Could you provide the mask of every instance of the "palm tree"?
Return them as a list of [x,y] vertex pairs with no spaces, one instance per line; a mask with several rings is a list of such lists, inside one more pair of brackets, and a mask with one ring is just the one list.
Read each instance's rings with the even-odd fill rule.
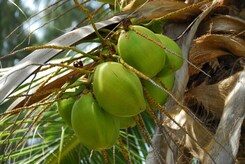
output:
[[[11,163],[145,163],[199,163],[243,163],[245,158],[244,149],[244,125],[243,121],[245,116],[244,59],[245,54],[244,31],[245,27],[244,16],[244,2],[238,1],[205,0],[198,2],[188,1],[184,2],[168,0],[142,1],[138,0],[129,2],[123,1],[111,2],[110,8],[99,7],[92,15],[85,7],[86,1],[81,5],[75,0],[73,4],[88,15],[76,29],[72,30],[44,45],[25,48],[14,53],[22,51],[34,51],[19,62],[16,66],[1,70],[0,88],[1,114],[0,122],[1,126],[1,161]],[[62,95],[65,91],[82,85],[87,89],[91,89],[91,75],[97,65],[103,61],[117,61],[117,41],[121,30],[126,27],[125,20],[131,20],[133,24],[138,24],[146,27],[156,33],[161,33],[170,37],[176,41],[182,50],[184,63],[180,69],[175,73],[175,83],[172,91],[164,90],[168,92],[169,97],[165,104],[161,106],[144,93],[150,107],[144,112],[135,117],[136,126],[121,130],[118,140],[112,148],[101,151],[92,151],[81,144],[71,128],[65,122],[59,114],[56,103],[63,99]],[[167,51],[177,55],[173,50],[163,47]],[[159,108],[154,111],[150,109],[155,105]],[[115,16],[111,16],[111,11],[117,12]],[[144,78],[143,74],[137,73],[139,77]],[[145,78],[151,82],[152,79]]]

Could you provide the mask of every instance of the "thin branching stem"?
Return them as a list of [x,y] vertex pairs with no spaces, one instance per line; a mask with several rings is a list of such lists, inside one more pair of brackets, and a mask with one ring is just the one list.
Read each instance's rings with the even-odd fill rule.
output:
[[132,163],[131,160],[130,149],[129,140],[128,131],[128,127],[126,130],[126,143],[128,152],[129,162],[127,163],[131,164]]
[[[15,49],[11,50],[13,51],[19,47],[21,45],[29,38],[30,38],[31,35],[36,31],[44,27],[50,23],[58,19],[72,10],[76,8],[77,7],[74,7],[70,8],[64,12],[60,14],[56,14],[58,15],[56,16],[52,19],[51,19],[46,22],[45,22],[34,30],[30,32],[28,36],[23,39],[23,41],[13,48]],[[58,6],[50,12],[51,13],[53,13],[58,7]],[[84,1],[83,4],[87,2],[89,1]],[[41,17],[40,21],[42,19]],[[61,6],[63,5],[58,5]],[[45,17],[44,15],[43,17]]]
[[58,74],[61,70],[61,68],[60,68],[52,74],[45,80],[41,83],[43,84],[40,84],[39,88],[38,87],[37,91],[41,89],[40,88],[41,88],[47,84],[51,79],[57,75],[58,75]]
[[[22,113],[22,111],[19,113],[18,113],[17,117],[15,119],[12,127],[11,128],[10,133],[3,142],[4,144],[7,140],[7,144],[5,144],[9,146],[6,146],[4,151],[8,152],[8,148],[9,150],[11,146],[11,143],[9,143],[9,138],[13,135],[14,131],[18,128],[17,123],[18,120]],[[28,94],[31,88],[31,85],[34,80],[36,76],[36,74],[34,74],[34,77],[32,79],[27,91],[27,95]],[[27,103],[29,99],[26,99],[28,100],[24,103]],[[9,158],[10,154],[9,154],[7,158]]]
[[93,20],[93,16],[91,15],[89,10],[83,7],[78,1],[79,0],[74,0],[74,2],[79,9],[86,13],[88,17],[90,20],[91,24],[94,29],[96,34],[100,39],[103,43],[104,41],[104,39],[100,34],[97,29]]
[[67,65],[63,64],[53,64],[50,63],[46,64],[31,64],[33,65],[44,66],[48,65],[54,67],[58,67],[70,69],[84,74],[88,74],[92,72],[90,71],[88,71],[88,70],[77,67]]
[[83,55],[84,56],[88,57],[94,60],[99,60],[99,57],[90,55],[87,53],[82,52],[84,51],[78,50],[78,49],[74,47],[66,46],[50,45],[43,45],[41,46],[33,46],[22,48],[24,49],[17,50],[11,53],[7,56],[0,57],[0,61],[1,60],[4,58],[9,57],[18,53],[25,51],[30,51],[42,49],[52,49],[67,50],[71,50],[78,53]]
[[[36,123],[41,117],[44,112],[50,108],[53,103],[50,103],[48,104],[38,113],[36,117],[31,124],[26,132],[24,133],[22,138],[21,139],[16,145],[13,150],[17,149],[22,143],[23,141],[24,143],[24,138],[31,130]],[[50,95],[49,98],[52,96],[54,95]],[[12,152],[9,153],[9,154],[10,155]]]
[[[24,21],[12,31],[5,37],[7,39],[12,35],[26,23],[31,19],[40,14],[44,12],[50,8],[52,8],[54,6],[59,6],[57,7],[61,6],[69,1],[70,0],[65,0],[67,1],[59,1],[54,3],[40,11],[34,14]],[[49,12],[42,16],[43,17],[47,16],[48,15],[54,11],[53,9],[51,12]],[[33,24],[37,22],[35,21],[33,22],[31,23]],[[63,2],[60,4],[58,3]],[[39,20],[40,19],[36,20],[39,21]]]
[[127,163],[129,160],[129,159],[125,148],[121,137],[119,135],[118,140],[118,142],[121,149],[122,154],[124,158],[126,161]]
[[[160,134],[164,137],[162,138],[167,142],[165,142],[171,150],[173,152],[174,152],[173,149],[168,140],[167,137],[171,140],[182,154],[184,155],[184,152],[183,151],[173,138],[165,128],[162,123],[160,119],[160,118],[157,117],[154,111],[154,110],[149,106],[156,107],[155,106],[153,102],[152,102],[148,99],[147,100],[150,106],[149,105],[148,107],[147,105],[146,111],[156,122],[158,126],[159,127],[162,134]],[[146,89],[143,89],[145,90],[143,91],[148,93],[144,93],[146,94],[151,98],[149,99],[156,101],[148,92]],[[163,135],[165,134],[168,136]],[[164,130],[165,132],[165,133],[163,132]]]
[[103,151],[102,149],[103,156],[105,163],[105,164],[109,164],[108,155],[106,149],[104,149]]
[[134,120],[136,124],[139,129],[139,130],[142,134],[145,139],[150,145],[153,149],[153,153],[154,153],[156,158],[159,163],[161,163],[161,161],[164,161],[166,164],[166,162],[158,151],[155,147],[151,141],[150,136],[146,129],[143,119],[141,116],[141,115],[136,116],[138,117],[134,117]]

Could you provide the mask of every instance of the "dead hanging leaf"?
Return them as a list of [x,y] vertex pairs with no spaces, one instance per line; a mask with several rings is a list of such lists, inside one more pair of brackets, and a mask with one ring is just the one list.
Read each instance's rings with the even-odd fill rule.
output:
[[[185,99],[186,103],[187,103],[193,99],[197,101],[197,103],[203,105],[205,109],[209,112],[210,112],[215,116],[219,118],[221,117],[225,104],[225,100],[228,95],[231,91],[236,83],[237,80],[240,74],[239,72],[219,82],[212,85],[207,85],[204,83],[203,83],[197,87],[194,88],[188,91],[185,95]],[[212,101],[209,100],[211,99]]]
[[[217,142],[213,140],[209,143],[208,149],[213,158],[220,162],[217,163],[235,163],[235,160],[237,156],[239,145],[245,144],[238,141],[240,141],[242,125],[243,122],[245,117],[245,70],[243,70],[240,74],[238,79],[236,82],[235,86],[227,97],[226,96],[224,111],[223,113],[214,137],[218,142],[218,143],[222,143],[224,149],[221,149],[219,145],[217,145]],[[212,163],[212,162],[209,157],[205,156],[203,162],[204,163]]]
[[[131,15],[135,18],[135,22],[148,21],[153,19],[160,18],[172,12],[189,7],[190,5],[184,3],[184,2],[169,0],[150,0],[148,1],[147,1],[136,7],[133,5],[127,8],[124,8],[124,11],[127,12],[132,13]],[[187,10],[180,13],[177,13],[170,16],[167,18],[169,19],[177,21],[180,20],[185,20],[202,12],[201,11],[198,7],[192,7]]]
[[[201,68],[204,64],[221,56],[231,54],[236,56],[243,57],[245,56],[245,40],[238,37],[233,36],[229,35],[208,34],[207,34],[200,37],[194,40],[194,42],[190,51],[189,58],[190,61],[199,68]],[[198,70],[190,65],[189,70],[189,75],[191,76],[196,73],[198,72]]]
[[[239,16],[243,19],[245,19],[245,8],[244,8],[240,11]],[[244,158],[244,160],[245,160],[245,159]]]
[[240,37],[245,37],[245,21],[239,18],[230,16],[228,15],[219,15],[207,20],[206,22],[202,23],[201,27],[198,32],[199,35],[208,34],[206,33],[215,34],[213,33],[220,34],[229,34]]
[[[167,122],[169,128],[167,129],[173,133],[174,137],[177,141],[185,140],[184,146],[187,147],[192,155],[200,159],[209,158],[209,155],[206,154],[204,150],[210,149],[211,147],[216,149],[220,152],[226,153],[227,158],[230,160],[234,160],[233,156],[232,151],[236,151],[238,147],[236,144],[235,150],[229,151],[232,147],[226,147],[226,142],[218,139],[217,138],[213,139],[213,134],[209,133],[205,133],[207,129],[203,126],[201,124],[197,124],[195,119],[186,114],[185,114],[184,110],[177,115],[173,118],[182,118],[180,119],[175,119],[178,123],[183,125],[188,133],[188,135],[182,134],[178,127],[176,129],[174,124],[172,125]],[[237,84],[239,77],[241,80],[241,72],[240,72],[216,84],[207,86],[203,85],[200,85],[199,88],[194,88],[196,89],[192,95],[194,97],[200,100],[201,98],[205,102],[207,106],[212,105],[216,104],[215,108],[218,108],[215,112],[219,112],[219,118],[227,113],[223,113],[223,109],[227,110],[226,109],[227,104],[229,103],[229,99],[230,95],[234,89]],[[218,160],[214,154],[210,154],[217,163]],[[210,161],[206,163],[213,163],[213,161],[209,159]],[[226,140],[230,140],[232,138],[226,138]],[[243,99],[244,99],[244,96],[239,96]],[[223,104],[220,106],[217,104],[219,103]],[[180,123],[184,120],[184,124]],[[241,124],[239,121],[239,125],[241,128]],[[219,144],[219,143],[224,144],[224,146]],[[196,141],[191,138],[192,136]],[[233,131],[237,131],[234,128]],[[185,139],[182,137],[185,136]],[[210,99],[212,100],[210,103]],[[218,103],[215,101],[219,101]],[[235,137],[239,137],[238,135]],[[232,129],[229,130],[232,131]],[[239,84],[240,85],[243,83]],[[218,125],[221,126],[223,125]]]
[[199,124],[196,123],[196,120],[189,116],[187,116],[187,121],[185,125],[185,128],[190,135],[197,140],[196,141],[196,142],[191,139],[190,136],[186,135],[186,141],[184,146],[188,148],[190,152],[194,157],[199,157],[197,158],[201,159],[204,157],[206,148],[207,148],[207,146],[213,137],[213,134],[209,133],[204,133],[208,130],[203,125]]

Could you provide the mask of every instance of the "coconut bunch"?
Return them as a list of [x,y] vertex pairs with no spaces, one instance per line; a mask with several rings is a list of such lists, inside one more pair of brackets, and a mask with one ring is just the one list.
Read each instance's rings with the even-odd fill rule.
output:
[[[74,131],[79,140],[84,146],[97,151],[110,148],[116,143],[119,136],[120,129],[124,129],[135,126],[137,116],[148,108],[157,110],[157,107],[152,104],[164,105],[174,84],[174,74],[183,65],[182,53],[178,45],[173,40],[166,36],[160,34],[156,34],[150,30],[142,26],[136,25],[129,25],[127,28],[121,29],[113,55],[108,51],[103,49],[104,58],[100,56],[100,60],[94,63],[91,74],[86,79],[86,85],[79,80],[74,83],[76,89],[68,89],[60,95],[61,99],[56,103],[60,114],[63,119]],[[149,95],[154,104],[148,100],[145,94]]]

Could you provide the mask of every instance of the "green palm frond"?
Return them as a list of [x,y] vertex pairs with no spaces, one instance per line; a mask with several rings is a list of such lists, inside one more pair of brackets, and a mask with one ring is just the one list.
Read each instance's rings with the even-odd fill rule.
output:
[[[32,119],[26,119],[23,123],[21,119],[13,126],[14,121],[14,117],[6,119],[2,119],[1,125],[6,130],[1,133],[1,149],[4,149],[6,153],[0,157],[3,161],[9,160],[18,163],[31,163],[35,162],[56,163],[60,160],[61,163],[66,163],[66,161],[78,161],[79,159],[85,163],[96,163],[99,161],[103,163],[105,160],[102,152],[93,152],[90,159],[91,150],[79,144],[79,142],[71,129],[67,126],[65,124],[60,117],[57,111],[56,105],[52,105],[47,111],[42,114],[42,119],[38,120],[31,131],[26,134],[29,129]],[[131,128],[126,131],[121,131],[121,137],[123,145],[119,144],[115,145],[115,153],[113,153],[113,148],[107,151],[107,155],[108,161],[116,161],[116,163],[125,163],[124,156],[121,151],[121,147],[123,146],[127,153],[128,158],[134,163],[142,163],[146,157],[148,149],[150,145],[144,140],[140,131],[136,128]],[[154,125],[148,123],[147,125],[149,130],[153,131]],[[18,126],[22,129],[15,130],[11,134],[11,128],[15,128]],[[21,118],[25,117],[23,113],[29,114],[29,111],[23,111]],[[3,139],[9,137],[8,141]]]

